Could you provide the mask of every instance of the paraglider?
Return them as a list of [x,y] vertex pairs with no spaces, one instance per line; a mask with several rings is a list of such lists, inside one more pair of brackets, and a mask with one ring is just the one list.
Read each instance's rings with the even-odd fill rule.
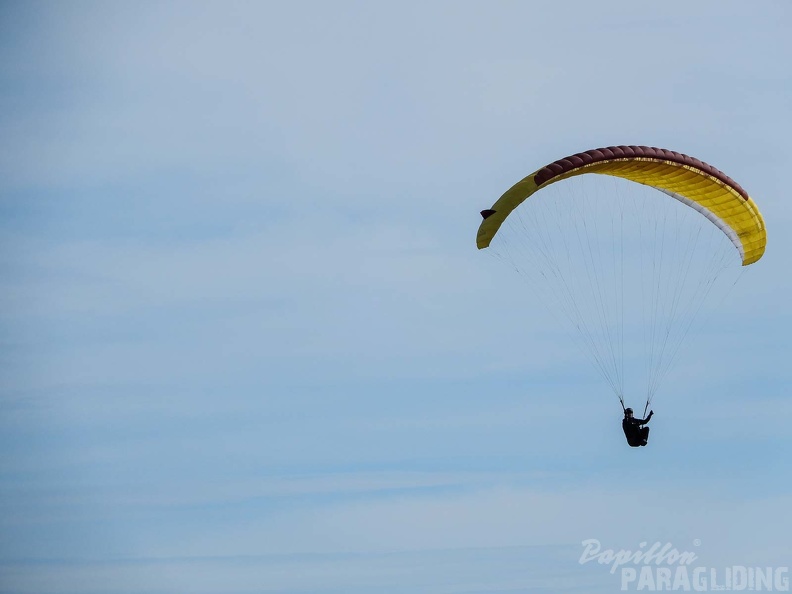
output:
[[[613,146],[577,153],[543,166],[512,186],[489,208],[483,211],[476,241],[479,249],[487,248],[522,275],[531,287],[567,325],[624,407],[625,383],[643,372],[646,395],[645,413],[676,359],[697,315],[714,296],[722,295],[739,278],[742,268],[760,260],[766,248],[766,225],[755,202],[737,182],[708,163],[678,152],[647,146]],[[651,416],[632,420],[627,425],[641,427]],[[636,443],[646,441],[639,432]]]
[[622,428],[628,443],[632,447],[646,446],[648,442],[649,428],[645,426],[651,419],[654,413],[652,410],[645,419],[635,419],[633,409],[628,407],[624,411],[624,418],[622,422]]

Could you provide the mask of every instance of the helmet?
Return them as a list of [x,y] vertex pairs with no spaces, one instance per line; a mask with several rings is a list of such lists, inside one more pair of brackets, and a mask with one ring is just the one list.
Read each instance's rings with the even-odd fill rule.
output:
[[631,408],[626,408],[624,411],[625,415],[628,414],[633,414],[633,409]]

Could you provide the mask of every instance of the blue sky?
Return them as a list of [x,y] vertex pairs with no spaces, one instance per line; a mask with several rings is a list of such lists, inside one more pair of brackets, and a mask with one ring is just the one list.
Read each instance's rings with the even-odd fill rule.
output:
[[[0,593],[613,592],[620,582],[602,566],[578,563],[585,538],[618,550],[658,541],[696,552],[705,565],[791,565],[792,467],[789,278],[791,208],[788,201],[792,13],[786,2],[620,2],[242,3],[2,2],[0,13]],[[474,246],[479,214],[513,183],[548,161],[591,147],[643,143],[692,154],[727,172],[755,197],[768,224],[768,251],[721,304],[656,397],[651,447],[634,450],[624,444],[618,406],[606,385],[515,279]]]

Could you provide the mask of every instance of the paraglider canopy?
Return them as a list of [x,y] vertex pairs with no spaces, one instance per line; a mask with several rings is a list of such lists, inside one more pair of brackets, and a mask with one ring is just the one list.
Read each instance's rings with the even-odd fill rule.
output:
[[484,218],[477,236],[477,246],[481,249],[487,247],[505,219],[517,206],[537,191],[549,185],[571,177],[591,173],[610,175],[653,187],[695,209],[710,220],[727,235],[740,253],[743,265],[754,263],[762,257],[766,243],[766,233],[763,219],[756,205],[745,190],[724,173],[698,159],[670,150],[644,146],[613,146],[581,152],[550,163],[531,174],[513,186],[491,208],[481,213]]
[[489,208],[482,211],[476,242],[479,249],[487,248],[524,277],[550,310],[571,323],[570,330],[624,405],[625,374],[643,366],[646,374],[646,409],[675,360],[697,314],[714,294],[726,295],[717,282],[729,288],[730,274],[760,260],[766,249],[766,230],[762,215],[747,191],[725,173],[698,159],[678,152],[649,146],[620,145],[583,151],[549,163],[517,182]]

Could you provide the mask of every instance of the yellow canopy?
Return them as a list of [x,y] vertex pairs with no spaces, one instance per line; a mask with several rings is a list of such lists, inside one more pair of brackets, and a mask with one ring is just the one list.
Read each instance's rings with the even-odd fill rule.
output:
[[744,266],[755,262],[763,256],[766,244],[766,230],[762,216],[753,200],[737,183],[717,169],[695,158],[669,150],[642,146],[612,146],[578,153],[552,163],[536,171],[513,186],[489,209],[481,212],[484,219],[478,231],[477,244],[479,249],[487,248],[503,222],[513,210],[534,193],[551,184],[570,177],[591,173],[610,175],[653,187],[695,209],[710,220],[730,238],[739,252]]

